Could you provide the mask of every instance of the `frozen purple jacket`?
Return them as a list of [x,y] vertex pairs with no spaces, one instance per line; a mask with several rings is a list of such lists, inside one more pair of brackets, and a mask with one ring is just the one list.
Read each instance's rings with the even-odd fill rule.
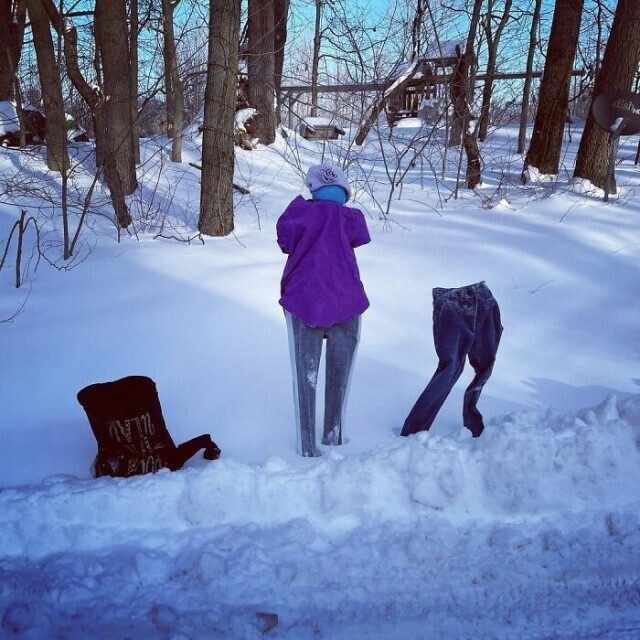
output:
[[282,277],[280,303],[285,309],[308,325],[324,327],[350,320],[364,312],[369,305],[359,273],[353,248],[371,242],[364,216],[360,210],[324,200],[306,200],[299,195],[288,206],[277,222],[277,241],[283,252],[289,255]]

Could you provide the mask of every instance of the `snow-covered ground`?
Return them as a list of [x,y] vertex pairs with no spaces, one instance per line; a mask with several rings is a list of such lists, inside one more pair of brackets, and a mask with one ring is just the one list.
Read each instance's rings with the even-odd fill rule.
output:
[[[273,148],[239,153],[236,181],[249,186],[253,195],[239,203],[235,236],[189,244],[153,237],[164,214],[163,236],[192,233],[197,215],[198,170],[159,162],[158,141],[147,143],[141,202],[132,204],[155,231],[117,240],[102,219],[83,235],[85,261],[65,272],[41,263],[23,313],[12,323],[0,325],[0,435],[0,637],[55,638],[250,638],[262,635],[258,612],[277,613],[281,618],[270,638],[640,638],[640,398],[638,391],[640,348],[640,172],[632,163],[634,140],[621,147],[620,194],[609,204],[564,180],[521,188],[517,186],[522,160],[511,152],[513,129],[496,132],[484,153],[489,162],[480,196],[465,193],[435,210],[454,174],[437,186],[420,161],[410,171],[385,220],[372,198],[384,203],[390,187],[374,141],[357,153],[342,142],[331,146],[280,138]],[[357,250],[362,276],[372,305],[365,315],[347,417],[347,444],[313,461],[296,456],[285,323],[277,302],[284,257],[275,245],[275,220],[301,186],[300,173],[323,152],[350,156],[357,200],[367,213],[373,243]],[[478,441],[461,429],[461,397],[473,374],[466,370],[429,433],[403,440],[393,435],[437,365],[431,337],[431,287],[467,285],[485,279],[500,304],[505,329],[494,373],[479,402],[489,426]],[[223,450],[223,459],[209,464],[197,457],[182,471],[126,480],[89,479],[96,444],[75,394],[85,385],[131,374],[150,375],[157,383],[167,423],[177,442],[208,431]],[[43,175],[43,162],[3,150],[0,170]],[[11,272],[1,271],[0,316],[9,315],[24,298],[26,290],[10,291]],[[0,231],[5,237],[20,209],[4,206]],[[185,148],[185,160],[199,162],[198,137]],[[416,133],[408,126],[396,131],[396,142]],[[564,158],[570,167],[577,137]]]

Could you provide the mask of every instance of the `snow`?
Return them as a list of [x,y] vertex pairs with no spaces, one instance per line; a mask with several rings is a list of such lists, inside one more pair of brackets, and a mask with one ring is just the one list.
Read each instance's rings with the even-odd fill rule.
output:
[[15,105],[9,101],[0,101],[0,136],[12,132],[19,131],[19,120]]
[[332,118],[319,116],[314,117],[310,116],[307,116],[302,119],[305,123],[313,127],[318,126],[330,126],[336,123]]
[[237,111],[234,118],[235,127],[236,131],[245,131],[245,126],[247,122],[253,118],[256,114],[257,110],[253,108],[244,108]]
[[[101,217],[83,232],[78,264],[65,272],[43,263],[22,290],[11,289],[12,269],[0,271],[0,315],[7,316],[29,294],[23,313],[0,329],[0,435],[0,637],[84,639],[88,637],[231,638],[351,639],[440,638],[637,638],[640,627],[640,397],[638,393],[639,171],[633,165],[635,141],[623,139],[617,169],[620,192],[610,204],[562,174],[519,186],[522,158],[512,152],[515,128],[494,133],[485,149],[484,187],[435,210],[440,190],[451,188],[452,169],[439,186],[418,161],[394,196],[386,219],[364,187],[372,184],[378,202],[386,202],[390,187],[375,138],[347,157],[352,140],[314,143],[293,135],[251,152],[237,150],[236,182],[248,185],[252,195],[238,200],[235,235],[189,244],[152,237],[156,234],[192,236],[196,222],[200,174],[186,163],[200,161],[197,126],[185,137],[184,165],[171,165],[167,140],[159,138],[144,143],[140,194],[131,198],[138,238],[123,235],[121,243]],[[372,307],[365,313],[345,424],[347,445],[322,448],[322,459],[304,459],[297,455],[285,321],[277,302],[284,257],[275,244],[275,222],[286,203],[300,191],[305,167],[332,155],[347,158],[357,204],[365,210],[373,242],[356,252]],[[429,433],[405,439],[394,435],[437,364],[431,336],[431,287],[464,285],[486,279],[500,305],[505,329],[494,372],[479,401],[488,427],[478,440],[461,428],[461,399],[473,373],[466,369]],[[82,386],[130,374],[150,375],[156,381],[168,427],[177,442],[208,431],[224,452],[220,460],[208,463],[198,455],[181,471],[127,479],[89,478],[96,444],[75,395]],[[40,156],[5,149],[0,156],[0,173],[47,183],[55,203],[56,181]],[[414,145],[426,125],[416,119],[393,131],[392,145]],[[0,238],[6,236],[21,207],[39,203],[25,199],[0,209]],[[91,166],[76,168],[71,191],[91,184]],[[44,216],[42,232],[55,251],[59,229]],[[580,139],[577,133],[562,157],[569,167]],[[323,397],[324,372],[317,379],[319,399]]]
[[381,98],[391,95],[394,91],[413,76],[417,67],[419,66],[421,60],[417,59],[416,60],[400,64],[394,70],[391,75],[391,83],[383,90]]
[[621,632],[606,637],[631,638],[640,623],[638,584],[640,527],[637,487],[640,480],[640,401],[636,398],[622,402],[611,396],[603,405],[575,416],[532,412],[513,414],[493,423],[487,437],[476,440],[466,436],[397,438],[363,456],[349,457],[337,452],[318,461],[269,459],[257,467],[226,458],[214,464],[199,461],[181,473],[160,472],[152,477],[93,481],[54,477],[36,487],[3,490],[0,494],[0,531],[3,548],[3,630],[25,628],[22,637],[121,637],[126,634],[182,633],[185,638],[261,638],[258,613],[275,612],[280,620],[275,637],[327,638],[472,637],[512,638],[595,637],[604,630]]

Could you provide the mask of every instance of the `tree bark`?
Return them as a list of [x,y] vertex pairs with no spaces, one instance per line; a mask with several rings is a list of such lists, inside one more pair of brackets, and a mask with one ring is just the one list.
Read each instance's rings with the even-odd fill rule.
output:
[[103,170],[113,205],[118,227],[125,228],[131,224],[132,220],[127,207],[119,176],[115,164],[115,160],[109,151],[105,110],[105,96],[100,89],[90,86],[81,73],[78,61],[78,38],[76,28],[70,24],[65,27],[56,7],[52,0],[41,0],[44,7],[54,28],[63,35],[64,52],[68,76],[75,88],[85,101],[92,112],[95,137],[97,166]]
[[48,16],[40,0],[27,0],[27,5],[32,31],[46,119],[46,138],[47,164],[48,168],[54,171],[62,171],[70,166],[66,149],[66,125],[59,65],[56,60]]
[[131,68],[130,81],[131,116],[132,122],[132,135],[134,151],[134,160],[136,165],[140,165],[140,131],[138,109],[139,60],[138,49],[139,23],[139,5],[138,0],[130,0],[130,64]]
[[417,0],[416,8],[412,24],[412,47],[411,60],[413,61],[419,55],[421,48],[421,32],[423,19],[425,11],[425,8],[422,3],[422,0]]
[[210,13],[207,75],[205,95],[203,130],[201,192],[200,212],[198,228],[201,233],[214,236],[225,236],[232,232],[234,227],[233,210],[234,136],[234,124],[237,78],[239,21],[241,0],[227,0],[223,2],[210,0]]
[[275,91],[277,103],[276,119],[278,125],[280,122],[281,91],[285,48],[287,36],[287,25],[290,2],[290,0],[274,0],[274,27],[275,49],[274,72]]
[[14,76],[20,57],[22,47],[25,21],[25,7],[24,0],[0,0],[0,101],[14,99]]
[[321,24],[322,0],[315,0],[315,21],[312,60],[311,81],[311,110],[310,115],[315,118],[318,114],[318,86],[319,64],[321,37]]
[[180,75],[174,29],[174,9],[180,0],[162,0],[164,51],[165,77],[165,83],[170,94],[170,100],[167,100],[167,106],[168,132],[172,140],[172,149],[171,158],[173,162],[182,163],[182,155],[181,157],[183,134],[184,106],[184,96],[183,83]]
[[523,96],[519,127],[517,153],[522,155],[525,151],[526,141],[526,132],[528,121],[531,88],[533,77],[533,69],[535,54],[535,50],[537,43],[537,32],[540,19],[541,6],[542,0],[535,0],[530,33],[529,44],[526,67],[526,75],[523,90]]
[[[619,0],[600,69],[595,81],[593,100],[606,91],[621,90],[630,90],[640,62],[640,2],[636,0]],[[611,141],[611,136],[597,125],[590,109],[583,132],[575,167],[574,176],[587,179],[597,187],[604,188]],[[616,190],[615,181],[612,182],[612,193]]]
[[566,120],[572,68],[576,53],[584,0],[563,0],[556,3],[555,7],[543,77],[541,82],[538,105],[532,138],[525,160],[525,171],[528,166],[536,167],[542,174],[558,174],[563,133]]
[[491,0],[489,6],[487,19],[484,25],[485,33],[487,40],[488,57],[486,75],[483,91],[481,112],[479,126],[478,137],[480,141],[485,141],[487,137],[490,117],[490,106],[496,69],[497,56],[499,44],[505,27],[509,19],[512,4],[512,0],[505,0],[504,11],[496,28],[495,35],[492,31],[492,18],[493,0]]
[[108,150],[114,161],[124,196],[133,193],[137,187],[130,94],[131,79],[125,0],[96,0],[94,17],[97,45],[100,50],[104,81],[104,88],[106,96],[105,115],[107,130]]
[[275,140],[275,134],[276,122],[274,104],[275,74],[275,62],[274,13],[273,0],[249,0],[248,13],[248,34],[249,48],[247,56],[248,68],[248,93],[250,106],[258,110],[254,122],[257,136],[263,144],[272,144]]
[[483,0],[474,0],[474,6],[464,53],[458,55],[459,60],[453,75],[450,89],[454,110],[448,146],[459,146],[468,125],[470,116],[470,102],[472,98],[475,81],[475,68],[476,62],[475,49],[475,39],[480,18],[480,12]]

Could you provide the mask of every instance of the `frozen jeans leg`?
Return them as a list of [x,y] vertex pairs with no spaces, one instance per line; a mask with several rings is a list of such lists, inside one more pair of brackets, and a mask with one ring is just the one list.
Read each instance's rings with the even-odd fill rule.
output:
[[193,457],[199,450],[204,449],[203,457],[208,460],[214,460],[218,458],[221,452],[217,445],[213,442],[209,434],[205,434],[191,439],[177,446],[173,453],[170,467],[173,471],[182,468],[186,461]]
[[337,324],[325,329],[325,336],[327,340],[325,400],[323,444],[328,445],[343,445],[343,419],[360,332],[360,315],[349,322]]
[[292,369],[294,403],[296,418],[296,426],[298,437],[298,448],[301,454],[306,457],[314,457],[322,455],[316,446],[315,435],[315,422],[316,388],[323,338],[323,329],[309,326],[287,312],[285,314],[287,323]]
[[474,437],[479,437],[484,429],[483,417],[477,407],[477,403],[484,385],[491,375],[503,328],[501,322],[499,306],[486,287],[484,292],[479,290],[474,342],[469,352],[469,360],[475,371],[475,376],[465,392],[463,410],[463,422],[465,427],[471,431]]
[[469,296],[466,289],[447,289],[435,288],[433,292],[433,321],[434,343],[439,362],[435,373],[413,407],[405,421],[401,435],[407,436],[430,428],[437,414],[463,370],[466,357],[473,341],[473,330],[475,315],[475,296]]

